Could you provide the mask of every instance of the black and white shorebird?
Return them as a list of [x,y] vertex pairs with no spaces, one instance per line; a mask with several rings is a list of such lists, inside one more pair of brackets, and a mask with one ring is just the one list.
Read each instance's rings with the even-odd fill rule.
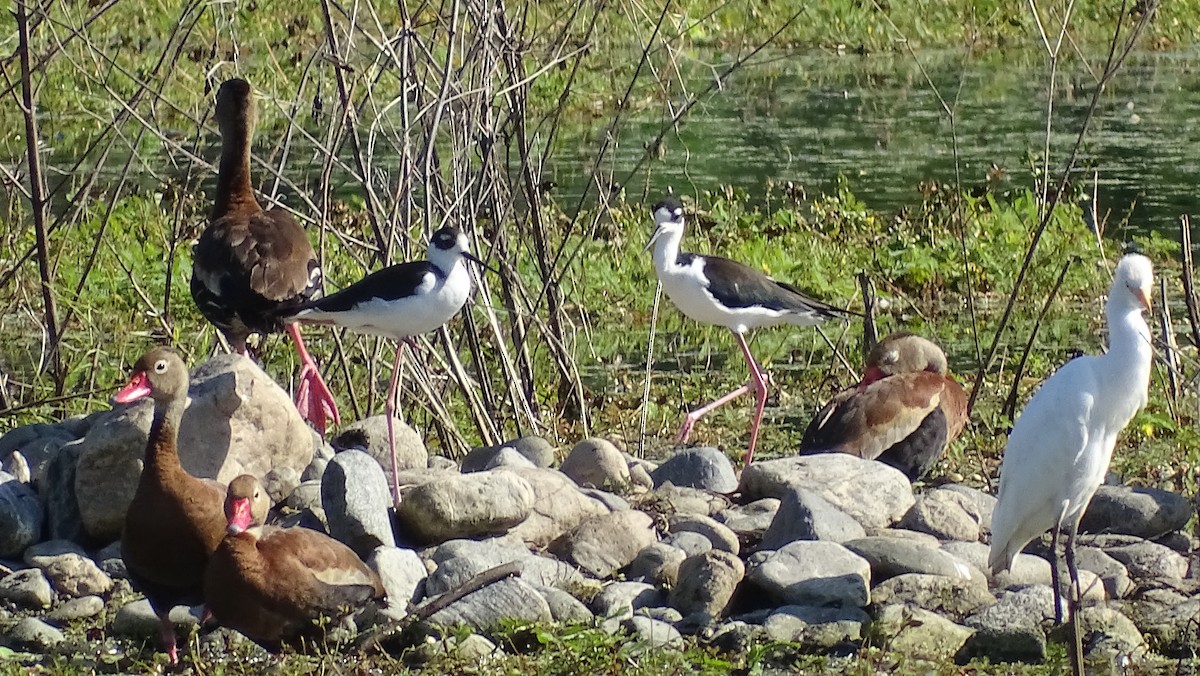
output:
[[393,372],[385,402],[391,459],[394,500],[399,498],[394,423],[401,359],[405,342],[415,347],[413,337],[435,330],[453,318],[463,307],[470,294],[472,286],[471,276],[463,262],[464,258],[483,265],[481,261],[470,253],[468,239],[457,227],[445,226],[433,233],[428,250],[428,260],[404,262],[376,271],[337,293],[306,303],[288,321],[341,326],[352,331],[391,338],[397,341]]
[[768,378],[763,368],[753,359],[744,334],[751,329],[787,323],[799,326],[815,325],[827,319],[846,315],[846,311],[808,297],[795,288],[743,264],[723,257],[680,252],[680,244],[684,230],[684,207],[677,198],[668,197],[654,206],[653,213],[657,228],[645,249],[653,248],[653,258],[658,277],[667,295],[683,314],[697,321],[726,327],[733,332],[749,367],[750,381],[713,402],[688,413],[678,434],[677,443],[685,444],[695,424],[702,416],[743,394],[754,392],[756,405],[745,462],[749,465],[753,456],[767,397]]

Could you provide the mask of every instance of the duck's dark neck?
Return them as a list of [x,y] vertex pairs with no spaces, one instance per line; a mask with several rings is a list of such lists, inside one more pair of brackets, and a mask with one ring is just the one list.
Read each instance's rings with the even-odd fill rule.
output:
[[250,154],[252,131],[246,124],[227,124],[222,126],[222,150],[219,168],[217,192],[211,219],[215,220],[229,213],[261,211],[261,207],[255,199],[250,180]]
[[145,457],[145,471],[158,473],[182,470],[177,444],[179,426],[186,403],[186,396],[167,401],[156,401],[153,420],[150,431]]

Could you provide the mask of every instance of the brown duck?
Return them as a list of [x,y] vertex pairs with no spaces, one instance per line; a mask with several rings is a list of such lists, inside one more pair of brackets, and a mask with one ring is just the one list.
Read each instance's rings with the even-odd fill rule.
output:
[[154,401],[154,412],[143,467],[133,500],[126,515],[122,538],[122,555],[134,587],[144,593],[160,620],[162,644],[173,664],[178,662],[175,633],[167,615],[173,606],[183,604],[191,605],[202,602],[203,574],[209,558],[222,539],[226,525],[222,508],[226,490],[215,481],[196,478],[185,471],[181,464],[177,447],[179,425],[187,402],[188,372],[183,360],[170,349],[159,347],[149,351],[137,361],[131,380],[113,398],[118,403],[127,403],[149,396]]
[[314,620],[322,617],[341,618],[372,600],[383,601],[385,593],[381,580],[349,547],[319,532],[303,528],[282,528],[263,525],[271,504],[261,484],[251,475],[242,475],[231,481],[224,508],[227,519],[227,533],[214,554],[205,576],[204,590],[209,609],[222,625],[235,629],[269,650],[278,651],[282,643],[321,634]]

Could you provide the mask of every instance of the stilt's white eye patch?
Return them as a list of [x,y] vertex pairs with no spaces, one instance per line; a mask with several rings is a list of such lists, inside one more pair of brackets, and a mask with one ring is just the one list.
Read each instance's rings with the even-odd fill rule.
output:
[[155,373],[161,374],[166,372],[168,368],[168,363],[166,359],[162,359],[155,362],[154,369]]

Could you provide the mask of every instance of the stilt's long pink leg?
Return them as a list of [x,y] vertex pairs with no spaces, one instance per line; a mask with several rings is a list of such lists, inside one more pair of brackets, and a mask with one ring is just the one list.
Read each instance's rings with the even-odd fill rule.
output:
[[296,395],[296,406],[302,417],[312,422],[316,430],[323,436],[325,432],[327,419],[333,421],[335,425],[340,423],[340,415],[332,394],[321,376],[302,339],[298,323],[288,323],[287,331],[295,344],[302,364]]
[[754,391],[756,399],[756,408],[751,430],[750,444],[746,457],[746,465],[751,461],[756,446],[761,419],[764,411],[767,395],[767,376],[751,355],[747,342],[742,334],[733,332],[749,366],[751,378],[747,383],[712,402],[687,414],[677,437],[677,444],[686,443],[696,422],[702,417],[717,408],[742,395]]
[[405,344],[411,342],[407,339],[397,341],[392,377],[385,402],[392,474],[392,493],[395,506],[399,504],[399,497],[398,464],[395,441],[394,422],[397,410],[397,404],[396,400],[400,375],[401,360]]

